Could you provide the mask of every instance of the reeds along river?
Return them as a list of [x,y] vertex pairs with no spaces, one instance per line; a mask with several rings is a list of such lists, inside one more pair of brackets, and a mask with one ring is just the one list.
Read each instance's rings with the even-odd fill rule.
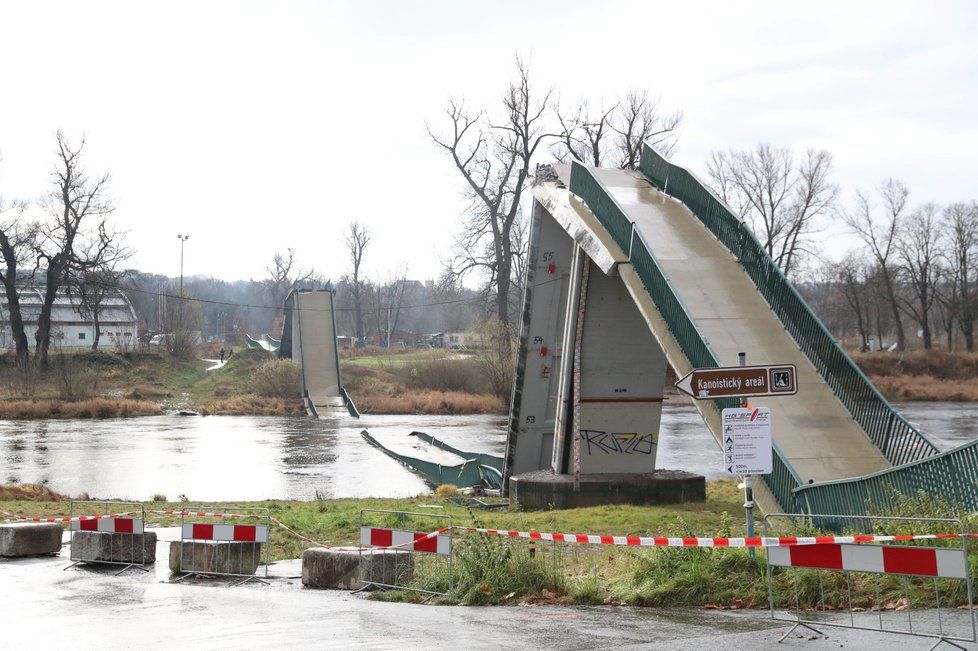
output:
[[[412,430],[424,431],[464,450],[504,454],[506,418],[497,416],[366,416],[359,421],[348,419],[336,421],[275,417],[192,417],[162,416],[131,419],[85,420],[0,421],[0,483],[42,483],[59,492],[74,495],[84,492],[99,498],[148,499],[156,493],[175,501],[182,495],[195,502],[209,501],[279,499],[312,499],[317,493],[329,497],[408,497],[429,490],[419,478],[362,440],[359,432],[365,428],[384,445],[412,456],[431,456],[426,446],[408,435]],[[719,450],[692,405],[664,405],[656,467],[690,470],[714,478],[729,477],[721,471]],[[978,403],[910,403],[897,407],[908,419],[919,426],[944,450],[978,438]]]

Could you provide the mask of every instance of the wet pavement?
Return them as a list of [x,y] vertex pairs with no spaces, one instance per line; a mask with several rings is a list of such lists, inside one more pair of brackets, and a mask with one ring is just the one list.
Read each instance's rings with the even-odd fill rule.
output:
[[[304,589],[301,585],[297,560],[272,565],[270,586],[251,584],[232,588],[222,581],[200,580],[190,584],[172,584],[164,562],[148,574],[132,571],[113,577],[116,568],[82,566],[63,571],[68,564],[66,548],[59,557],[0,560],[0,603],[4,648],[62,645],[78,649],[190,647],[208,649],[282,647],[297,649],[331,647],[493,649],[497,648],[734,649],[798,648],[802,649],[875,648],[890,644],[909,649],[927,649],[933,640],[894,635],[826,628],[824,637],[802,630],[778,646],[777,641],[791,625],[771,620],[769,611],[724,611],[647,609],[608,606],[586,607],[535,606],[459,607],[384,603],[342,591]],[[945,615],[945,625],[961,632],[967,616],[963,612]],[[166,559],[166,542],[160,542],[157,558]],[[161,530],[161,538],[172,539],[174,530]]]
[[[498,416],[365,416],[359,421],[347,418],[315,420],[302,417],[188,417],[172,416],[103,420],[0,421],[0,483],[43,483],[60,492],[75,495],[85,492],[93,496],[145,500],[160,492],[173,501],[183,496],[194,501],[218,501],[276,499],[311,499],[317,494],[328,497],[409,497],[429,491],[422,479],[362,440],[359,432],[365,428],[383,444],[405,455],[433,458],[445,457],[407,434],[420,429],[465,451],[504,454],[507,418]],[[710,479],[728,477],[721,469],[719,450],[692,404],[664,404],[657,467],[702,473]],[[921,427],[942,450],[978,439],[978,405],[970,403],[909,403],[896,406],[908,419]],[[442,461],[455,464],[454,456]]]

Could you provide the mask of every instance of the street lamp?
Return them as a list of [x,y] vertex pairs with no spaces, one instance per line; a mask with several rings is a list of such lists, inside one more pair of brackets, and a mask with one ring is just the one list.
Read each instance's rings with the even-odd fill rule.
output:
[[189,234],[185,235],[178,234],[177,236],[180,241],[180,247],[181,251],[180,258],[180,274],[179,297],[179,304],[180,328],[183,329],[183,304],[184,300],[183,289],[183,278],[184,256],[184,244],[190,238]]

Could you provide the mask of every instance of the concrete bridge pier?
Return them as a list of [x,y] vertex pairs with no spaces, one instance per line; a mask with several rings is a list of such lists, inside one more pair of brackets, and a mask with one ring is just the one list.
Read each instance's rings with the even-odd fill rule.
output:
[[526,508],[570,507],[606,503],[664,503],[705,499],[705,479],[701,476],[655,468],[667,359],[617,272],[617,261],[569,223],[562,223],[538,201],[534,206],[518,365],[507,450],[507,466],[511,496]]

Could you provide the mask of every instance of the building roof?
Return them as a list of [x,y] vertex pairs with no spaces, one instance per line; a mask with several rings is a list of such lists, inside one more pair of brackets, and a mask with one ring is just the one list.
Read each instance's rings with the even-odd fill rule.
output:
[[[133,307],[128,298],[120,291],[114,291],[107,294],[102,301],[99,317],[100,323],[129,323],[137,320]],[[80,310],[80,301],[77,296],[69,295],[65,290],[58,290],[52,309],[52,323],[90,323],[92,319],[84,316]],[[18,289],[22,316],[25,323],[36,323],[43,303],[43,287],[32,286]],[[8,303],[4,294],[0,303],[0,321],[7,322]]]

